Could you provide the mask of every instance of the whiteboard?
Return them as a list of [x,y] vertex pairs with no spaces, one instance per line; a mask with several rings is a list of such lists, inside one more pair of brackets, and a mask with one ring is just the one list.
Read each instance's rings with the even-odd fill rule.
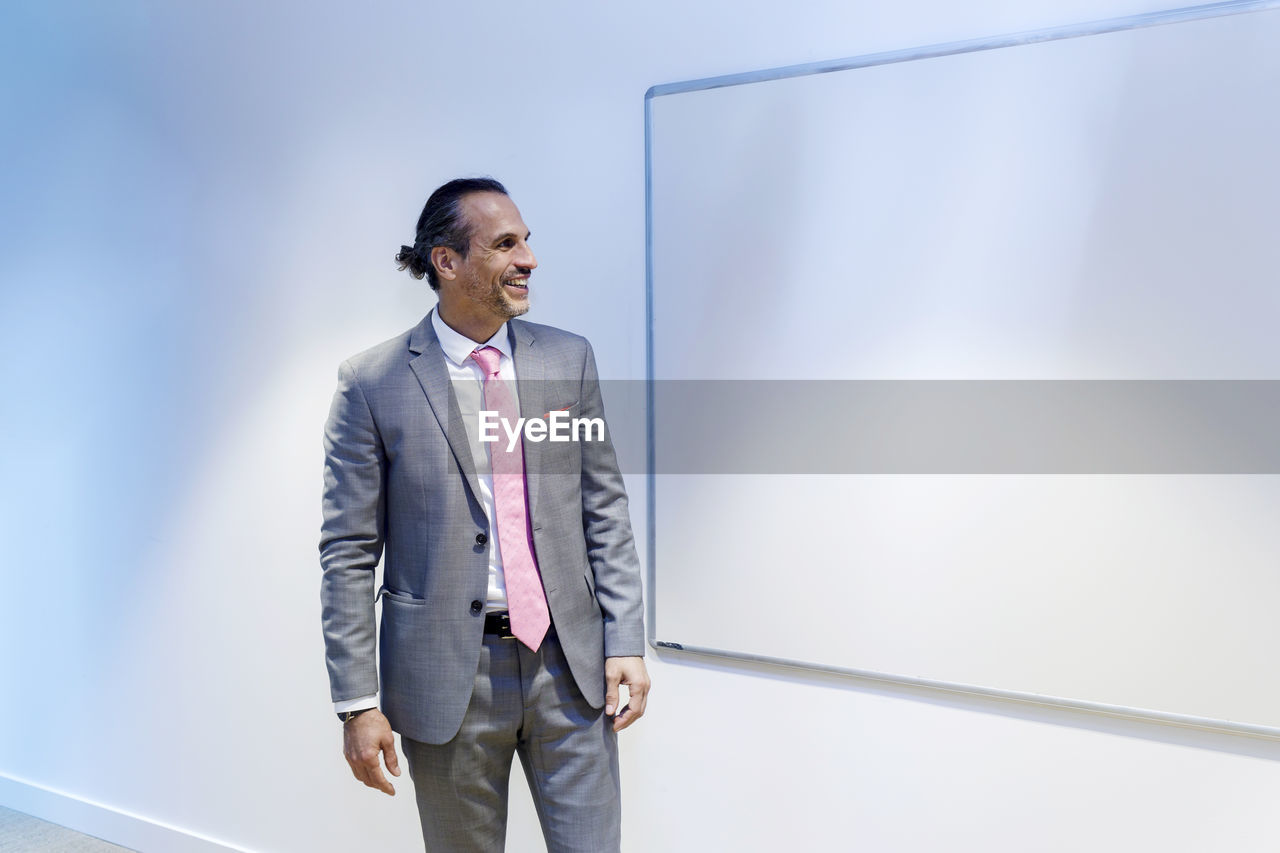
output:
[[1273,660],[1280,643],[1280,346],[1276,343],[1280,306],[1280,101],[1280,13],[1275,2],[1226,4],[657,87],[646,95],[649,324],[649,631],[652,645],[1268,736],[1280,736],[1280,686]]

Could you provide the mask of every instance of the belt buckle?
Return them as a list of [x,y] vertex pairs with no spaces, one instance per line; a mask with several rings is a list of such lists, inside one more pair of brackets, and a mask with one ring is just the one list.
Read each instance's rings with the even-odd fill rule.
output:
[[504,611],[499,614],[499,626],[498,635],[499,639],[515,639],[515,635],[511,631],[511,627],[509,613]]

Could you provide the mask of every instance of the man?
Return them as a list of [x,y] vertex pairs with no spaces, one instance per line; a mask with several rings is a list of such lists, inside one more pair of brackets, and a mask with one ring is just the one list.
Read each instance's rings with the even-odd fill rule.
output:
[[[521,757],[549,850],[599,852],[619,849],[620,806],[616,734],[643,715],[649,684],[645,665],[640,580],[623,483],[606,429],[577,441],[538,441],[535,430],[519,431],[519,419],[604,418],[593,351],[583,337],[514,319],[528,310],[531,273],[537,266],[520,213],[500,183],[487,179],[461,179],[444,184],[430,196],[418,221],[415,246],[403,246],[397,260],[438,292],[438,305],[416,327],[343,363],[325,434],[326,462],[321,549],[323,624],[332,697],[344,727],[344,753],[357,780],[392,795],[394,790],[381,769],[400,775],[392,731],[399,731],[417,796],[424,841],[431,851],[503,850],[512,754]],[[382,620],[375,666],[375,601],[381,599]],[[374,569],[385,553],[382,588],[374,594]],[[619,685],[628,687],[629,703],[619,709]],[[481,429],[483,416],[505,428]]]

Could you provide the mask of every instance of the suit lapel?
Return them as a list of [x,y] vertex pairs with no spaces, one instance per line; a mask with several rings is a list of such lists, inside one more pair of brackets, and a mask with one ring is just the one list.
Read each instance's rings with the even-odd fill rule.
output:
[[[527,325],[519,320],[510,320],[509,324],[513,341],[513,350],[521,418],[540,418],[547,412],[545,394],[545,364],[535,345],[535,337]],[[542,443],[524,440],[523,445],[528,505],[531,526],[538,527],[536,511],[540,480]]]
[[445,436],[475,500],[480,503],[479,481],[465,426],[452,388],[443,350],[434,331],[430,312],[410,334],[409,351],[414,354],[409,363],[426,395],[429,404]]

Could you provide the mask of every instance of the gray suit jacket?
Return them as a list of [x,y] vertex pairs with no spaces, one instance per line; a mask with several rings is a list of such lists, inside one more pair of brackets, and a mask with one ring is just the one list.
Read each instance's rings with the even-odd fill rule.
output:
[[[428,315],[415,328],[344,362],[325,431],[325,466],[321,550],[323,626],[332,699],[341,701],[381,691],[382,708],[395,731],[427,743],[444,743],[456,734],[469,701],[481,649],[488,570],[486,537],[494,535],[480,503],[475,463],[441,349]],[[622,479],[607,432],[605,441],[524,442],[529,505],[535,550],[552,619],[578,689],[594,707],[604,704],[604,657],[644,654],[640,577]],[[511,320],[521,416],[529,418],[567,407],[570,417],[604,417],[593,352],[584,338],[547,326]],[[375,667],[375,602],[382,604],[379,665]],[[383,557],[383,586],[375,598],[374,569]]]

